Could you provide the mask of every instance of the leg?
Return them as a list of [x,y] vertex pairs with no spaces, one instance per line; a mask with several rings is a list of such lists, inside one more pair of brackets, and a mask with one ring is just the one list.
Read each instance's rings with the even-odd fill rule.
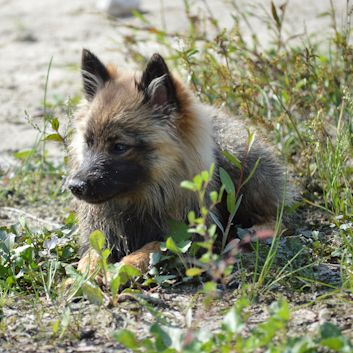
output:
[[276,222],[274,221],[270,221],[265,223],[252,226],[249,230],[248,234],[240,241],[239,246],[243,247],[252,242],[258,240],[265,240],[271,238],[273,238],[276,234]]
[[122,258],[121,262],[135,267],[139,269],[142,273],[147,272],[149,263],[150,255],[150,254],[154,252],[158,252],[160,249],[160,242],[156,241],[148,243],[138,250],[133,252],[130,254]]
[[[148,267],[150,254],[156,252],[160,250],[160,242],[155,241],[148,243],[141,248],[122,258],[121,262],[135,267],[142,271],[142,272],[146,272]],[[96,267],[99,257],[99,255],[93,250],[88,250],[80,260],[78,264],[77,269],[79,272],[84,273],[89,269],[87,273],[92,274]]]
[[[121,262],[135,267],[139,269],[142,273],[147,272],[148,267],[149,263],[150,253],[156,252],[160,250],[160,242],[155,241],[148,243],[140,249],[122,258]],[[94,273],[97,263],[99,259],[99,255],[93,250],[88,250],[79,261],[77,268],[78,271],[84,274],[88,270],[88,275],[92,275]],[[72,278],[65,280],[65,289],[71,286],[73,282]],[[102,277],[98,274],[98,282],[102,282]],[[108,284],[110,281],[110,276],[108,272]]]
[[[94,273],[99,257],[99,255],[93,250],[88,250],[81,258],[78,263],[77,267],[77,271],[83,274],[85,274],[88,269],[88,276],[92,275]],[[73,283],[74,283],[74,279],[73,278],[69,278],[65,280],[64,284],[64,288],[66,289],[70,288]]]
[[78,271],[84,274],[87,270],[88,268],[88,274],[91,275],[94,271],[98,262],[99,258],[99,256],[96,251],[92,250],[88,250],[79,261],[77,268]]

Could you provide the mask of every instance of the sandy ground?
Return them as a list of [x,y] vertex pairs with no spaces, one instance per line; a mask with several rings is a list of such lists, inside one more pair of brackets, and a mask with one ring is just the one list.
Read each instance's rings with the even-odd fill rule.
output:
[[[53,0],[0,0],[0,144],[0,164],[7,160],[11,152],[32,147],[37,132],[27,123],[26,115],[33,116],[40,112],[43,102],[45,79],[50,60],[53,60],[49,78],[48,95],[49,101],[64,100],[80,93],[80,76],[79,72],[80,52],[83,47],[89,48],[98,54],[104,61],[113,61],[127,67],[134,66],[121,54],[122,36],[126,32],[125,23],[138,23],[137,19],[131,17],[109,20],[107,16],[96,9],[94,0],[77,0],[73,1]],[[291,0],[289,4],[285,29],[287,36],[303,35],[305,33],[318,33],[324,39],[329,30],[330,18],[318,16],[329,9],[330,4],[329,0]],[[158,26],[165,22],[169,31],[183,31],[187,24],[182,0],[158,0],[152,1],[142,0],[141,8],[149,19]],[[231,22],[231,12],[225,1],[210,0],[209,5],[213,13],[222,20],[221,24],[227,27]],[[236,2],[242,9],[246,5],[248,9],[262,15],[265,11],[270,12],[270,0],[257,0],[250,3],[245,0]],[[254,30],[260,34],[261,40],[265,46],[271,38],[266,26],[255,19],[252,24]],[[141,53],[148,54],[158,50],[158,46],[153,42],[141,43]],[[338,24],[344,15],[345,0],[336,0]],[[201,1],[192,1],[194,12],[202,6]],[[252,32],[244,26],[244,31],[250,36]],[[283,1],[275,1],[278,5]]]

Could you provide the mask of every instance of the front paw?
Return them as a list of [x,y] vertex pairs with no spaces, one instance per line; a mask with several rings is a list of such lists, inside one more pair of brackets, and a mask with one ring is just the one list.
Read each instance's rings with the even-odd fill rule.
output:
[[[77,265],[76,269],[79,274],[75,275],[74,270],[71,274],[70,273],[71,277],[66,279],[63,284],[64,290],[67,291],[72,288],[73,285],[76,281],[77,283],[82,282],[81,285],[85,280],[85,279],[93,277],[98,271],[98,267],[99,255],[93,250],[89,250],[82,256]],[[99,277],[99,274],[96,276]]]
[[90,277],[95,272],[99,260],[99,256],[97,252],[93,250],[88,250],[79,261],[77,267],[78,272],[82,273],[83,274],[88,274]]
[[151,242],[147,244],[138,250],[133,252],[130,254],[122,258],[121,263],[129,265],[135,267],[141,271],[142,273],[146,273],[148,270],[149,265],[150,261],[150,254],[160,251],[160,243],[156,241],[155,242]]

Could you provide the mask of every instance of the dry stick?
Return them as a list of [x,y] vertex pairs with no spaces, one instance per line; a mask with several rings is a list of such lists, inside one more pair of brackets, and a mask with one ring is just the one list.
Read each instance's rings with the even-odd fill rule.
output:
[[19,209],[11,207],[5,207],[0,207],[0,211],[2,210],[9,213],[15,213],[24,216],[33,220],[39,223],[45,224],[54,228],[60,228],[60,224],[55,223],[44,219],[39,218],[29,213]]

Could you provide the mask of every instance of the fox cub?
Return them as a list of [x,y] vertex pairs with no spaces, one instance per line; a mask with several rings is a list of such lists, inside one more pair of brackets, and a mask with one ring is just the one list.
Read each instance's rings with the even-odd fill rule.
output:
[[[247,177],[259,159],[255,173],[241,190],[242,200],[233,223],[246,228],[275,221],[278,209],[285,198],[285,170],[274,157],[271,149],[256,139],[247,155],[247,132],[243,122],[235,117],[230,117],[196,100],[188,88],[170,72],[163,58],[158,53],[152,56],[141,74],[132,74],[120,69],[105,65],[91,52],[84,49],[82,53],[82,73],[84,94],[85,98],[75,116],[75,131],[70,151],[71,168],[68,186],[77,200],[77,211],[82,242],[79,269],[83,271],[88,262],[88,237],[91,232],[98,229],[103,231],[110,249],[112,262],[123,261],[145,270],[148,263],[149,253],[159,249],[159,243],[168,232],[168,220],[185,220],[189,210],[198,210],[198,203],[194,193],[180,188],[181,181],[191,179],[203,170],[209,170],[212,163],[216,166],[211,187],[215,191],[220,189],[219,167],[224,168],[233,179],[235,186],[240,182],[240,171],[224,158],[222,151],[227,150],[236,156],[243,164],[243,179]],[[225,202],[218,205],[217,214],[221,222],[226,223],[229,218]]]

